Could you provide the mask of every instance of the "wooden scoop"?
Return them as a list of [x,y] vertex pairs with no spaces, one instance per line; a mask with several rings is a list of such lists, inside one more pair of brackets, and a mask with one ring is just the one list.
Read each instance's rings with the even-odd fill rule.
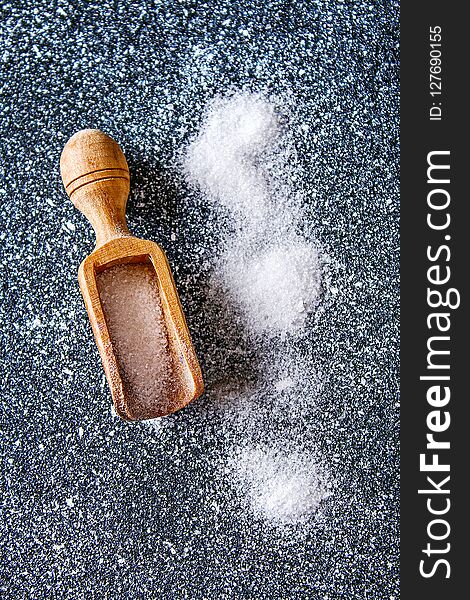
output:
[[[126,224],[125,212],[130,186],[129,169],[124,155],[119,145],[111,138],[99,130],[90,129],[77,132],[67,143],[61,155],[60,166],[62,179],[67,193],[73,203],[87,218],[93,226],[96,236],[96,248],[80,265],[78,279],[112,395],[117,414],[126,420],[134,420],[156,418],[178,410],[199,396],[203,390],[202,376],[166,256],[156,243],[139,239],[131,235]],[[150,265],[155,270],[168,351],[171,357],[171,389],[164,403],[159,398],[143,404],[138,401],[127,385],[114,350],[98,289],[97,276],[109,267],[139,263]]]

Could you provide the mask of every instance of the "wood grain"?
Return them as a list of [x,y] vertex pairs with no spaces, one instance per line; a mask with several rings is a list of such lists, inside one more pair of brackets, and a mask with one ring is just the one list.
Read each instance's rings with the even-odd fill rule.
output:
[[[96,249],[80,265],[78,279],[113,399],[116,411],[123,419],[132,420],[156,418],[178,410],[199,396],[203,390],[202,375],[167,259],[163,251],[156,243],[136,238],[128,230],[125,213],[129,189],[129,172],[126,160],[118,144],[111,138],[99,130],[83,130],[74,135],[65,146],[60,161],[62,179],[67,193],[76,207],[84,214],[93,226],[96,236]],[[159,405],[157,398],[155,406],[142,412],[128,393],[122,380],[100,300],[96,280],[97,273],[111,266],[128,263],[142,263],[151,261],[156,272],[169,347],[175,367],[178,384],[174,396],[169,404]]]

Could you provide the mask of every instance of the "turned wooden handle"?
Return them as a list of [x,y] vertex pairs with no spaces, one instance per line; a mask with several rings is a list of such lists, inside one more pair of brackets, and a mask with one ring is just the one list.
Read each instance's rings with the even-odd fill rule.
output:
[[112,239],[119,237],[126,237],[130,235],[126,222],[125,213],[130,186],[129,169],[124,155],[120,147],[111,137],[97,129],[85,129],[72,136],[64,147],[60,161],[61,176],[67,193],[73,203],[87,218],[93,226],[96,236],[96,248],[101,246]]

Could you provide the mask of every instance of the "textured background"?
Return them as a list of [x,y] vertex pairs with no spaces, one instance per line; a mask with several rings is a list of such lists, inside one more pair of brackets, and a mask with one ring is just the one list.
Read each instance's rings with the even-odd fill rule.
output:
[[[142,2],[2,2],[1,34],[1,241],[2,509],[0,589],[4,598],[398,598],[398,5],[392,2]],[[64,195],[58,169],[59,154],[68,137],[81,127],[99,127],[117,139],[126,152],[133,178],[128,210],[129,224],[136,235],[161,242],[170,259],[209,387],[217,378],[211,340],[201,324],[202,284],[198,263],[211,253],[213,230],[205,228],[203,209],[195,219],[184,183],[172,176],[176,151],[196,132],[206,102],[217,93],[242,86],[290,94],[301,124],[296,139],[307,191],[313,185],[317,193],[307,208],[310,227],[334,259],[344,266],[338,303],[325,313],[322,360],[329,377],[322,392],[321,409],[310,422],[312,441],[328,455],[335,449],[338,493],[327,509],[323,527],[285,535],[249,517],[218,470],[224,447],[224,415],[209,411],[210,395],[168,420],[162,433],[144,424],[129,426],[114,417],[76,280],[77,265],[93,248],[92,231]],[[348,287],[345,273],[363,284]]]

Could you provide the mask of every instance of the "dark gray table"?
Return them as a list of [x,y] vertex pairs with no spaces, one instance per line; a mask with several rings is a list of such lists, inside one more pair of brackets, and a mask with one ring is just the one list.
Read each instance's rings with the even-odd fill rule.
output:
[[[0,595],[5,598],[398,598],[398,7],[396,2],[119,2],[40,1],[2,2],[1,34],[1,249],[2,503]],[[216,241],[205,229],[203,202],[199,201],[199,219],[189,217],[188,208],[194,195],[174,176],[175,153],[197,130],[206,103],[216,93],[243,86],[277,93],[290,91],[309,132],[319,130],[318,116],[328,136],[298,135],[298,150],[304,163],[305,185],[317,189],[315,200],[306,210],[314,233],[343,268],[343,283],[352,277],[363,285],[349,288],[318,325],[311,347],[322,343],[321,361],[327,375],[319,407],[304,431],[325,457],[340,456],[332,466],[338,486],[322,527],[287,536],[250,517],[219,470],[228,434],[223,412],[211,411],[211,393],[172,418],[158,431],[142,424],[129,426],[112,414],[97,354],[76,281],[76,268],[93,247],[92,231],[63,193],[58,167],[59,154],[68,137],[81,127],[99,127],[121,142],[133,175],[128,221],[136,235],[160,242],[172,264],[210,392],[222,369],[204,323],[204,269],[197,270],[193,247],[206,248],[200,261],[209,260]]]

